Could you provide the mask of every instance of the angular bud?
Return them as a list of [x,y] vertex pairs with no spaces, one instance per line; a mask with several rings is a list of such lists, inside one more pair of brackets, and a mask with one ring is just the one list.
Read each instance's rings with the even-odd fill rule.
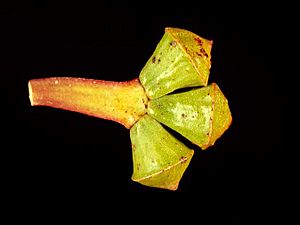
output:
[[206,86],[208,81],[210,66],[211,68],[211,55],[212,41],[207,40],[187,30],[175,28],[166,28],[165,33],[155,50],[153,54],[142,70],[139,77],[141,82],[145,89],[146,93],[150,99],[154,99],[160,97],[173,91],[185,87]]
[[144,115],[130,130],[130,135],[132,144],[133,164],[133,171],[132,180],[140,183],[144,185],[154,187],[172,190],[176,190],[178,186],[179,182],[188,166],[193,155],[194,151],[187,148],[184,144],[179,141],[167,131],[154,119],[147,115]]
[[232,120],[231,114],[227,100],[221,91],[217,84],[213,83],[208,86],[201,88],[197,88],[186,92],[167,95],[160,98],[151,100],[148,104],[147,113],[160,122],[175,130],[193,143],[204,149],[214,144],[217,139],[221,136],[230,125]]

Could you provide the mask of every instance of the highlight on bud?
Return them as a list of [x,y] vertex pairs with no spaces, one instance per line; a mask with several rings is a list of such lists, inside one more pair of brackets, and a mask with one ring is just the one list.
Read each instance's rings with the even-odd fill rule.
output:
[[204,149],[214,144],[216,140],[220,137],[231,124],[232,119],[227,100],[221,91],[217,84],[213,83],[208,86],[201,88],[196,88],[192,90],[181,93],[166,95],[160,98],[151,100],[148,105],[147,113],[160,122],[175,130],[193,143]]

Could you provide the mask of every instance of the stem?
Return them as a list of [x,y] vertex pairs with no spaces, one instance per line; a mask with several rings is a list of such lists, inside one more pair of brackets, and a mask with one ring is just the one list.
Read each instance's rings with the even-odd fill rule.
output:
[[66,77],[51,77],[53,78],[31,79],[28,84],[29,88],[29,97],[32,106],[48,106],[77,112],[92,116],[115,121],[120,123],[129,129],[142,116],[146,113],[146,107],[148,100],[143,88],[138,79],[125,82],[115,82],[89,79]]

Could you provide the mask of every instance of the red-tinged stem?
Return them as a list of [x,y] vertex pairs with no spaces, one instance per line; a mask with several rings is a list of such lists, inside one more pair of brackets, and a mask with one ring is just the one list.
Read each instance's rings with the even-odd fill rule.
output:
[[115,121],[120,123],[127,128],[129,128],[142,116],[146,113],[146,108],[148,99],[138,79],[125,82],[115,82],[89,79],[66,77],[50,77],[52,78],[31,79],[28,84],[29,88],[29,97],[32,106],[48,106],[77,112],[92,116]]

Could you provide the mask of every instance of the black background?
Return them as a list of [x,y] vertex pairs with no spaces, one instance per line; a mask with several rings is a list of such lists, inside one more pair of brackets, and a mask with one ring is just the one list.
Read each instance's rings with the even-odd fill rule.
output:
[[[281,185],[286,179],[281,167],[283,161],[277,161],[285,146],[283,124],[281,114],[284,109],[284,99],[279,90],[285,70],[286,43],[292,35],[286,26],[290,23],[289,18],[282,19],[283,8],[273,10],[271,6],[264,8],[249,4],[226,8],[213,6],[177,7],[172,2],[164,8],[151,4],[144,6],[114,3],[110,7],[99,4],[70,3],[66,4],[43,3],[14,5],[2,9],[1,16],[0,61],[2,83],[1,87],[2,141],[2,151],[10,155],[2,158],[7,164],[3,171],[8,180],[6,184],[12,192],[9,196],[15,197],[24,206],[33,202],[37,205],[75,205],[82,201],[87,205],[95,204],[100,207],[106,198],[117,207],[133,203],[129,210],[133,213],[149,204],[155,204],[153,210],[160,211],[159,207],[172,209],[175,214],[180,209],[196,209],[199,221],[213,221],[221,218],[222,222],[230,224],[244,224],[262,217],[267,220],[280,214],[268,211],[270,205],[275,205],[284,195]],[[28,96],[27,82],[31,79],[54,76],[72,76],[117,81],[126,81],[137,77],[163,35],[165,27],[173,27],[184,28],[213,41],[212,56],[212,65],[209,82],[216,82],[228,99],[234,121],[231,126],[214,146],[204,151],[187,143],[195,149],[195,154],[181,181],[177,192],[146,187],[132,181],[132,160],[129,131],[117,123],[66,111],[45,107],[31,107]],[[144,211],[145,215],[153,214],[153,211]],[[184,214],[177,217],[188,217]]]

